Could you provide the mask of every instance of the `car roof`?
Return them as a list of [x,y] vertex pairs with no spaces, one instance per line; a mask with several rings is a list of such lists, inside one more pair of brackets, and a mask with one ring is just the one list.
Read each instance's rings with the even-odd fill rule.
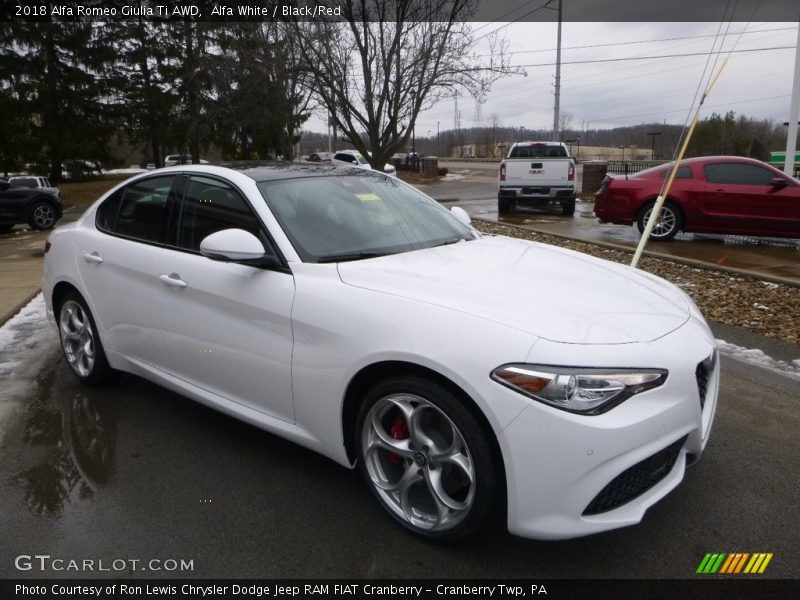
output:
[[304,162],[280,162],[242,161],[241,162],[219,163],[213,165],[193,164],[162,168],[156,171],[150,171],[146,176],[151,176],[155,173],[159,174],[180,172],[197,173],[225,176],[227,171],[235,171],[252,179],[257,182],[261,182],[306,177],[312,177],[337,176],[349,174],[355,174],[362,176],[371,172],[347,165],[319,164]]

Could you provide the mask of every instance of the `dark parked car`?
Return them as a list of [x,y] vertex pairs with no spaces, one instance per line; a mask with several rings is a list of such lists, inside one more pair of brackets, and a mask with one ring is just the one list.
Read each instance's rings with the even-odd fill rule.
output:
[[[651,240],[670,240],[680,231],[779,237],[800,237],[800,181],[788,176],[765,163],[752,159],[732,156],[717,156],[688,159],[681,163],[659,219],[652,232]],[[601,222],[630,225],[636,222],[641,233],[672,165],[662,165],[630,176],[606,177],[595,197],[595,213]]]
[[63,214],[60,198],[52,193],[41,189],[26,187],[12,187],[8,182],[0,181],[0,233],[8,233],[15,224],[26,222],[34,229],[51,229]]

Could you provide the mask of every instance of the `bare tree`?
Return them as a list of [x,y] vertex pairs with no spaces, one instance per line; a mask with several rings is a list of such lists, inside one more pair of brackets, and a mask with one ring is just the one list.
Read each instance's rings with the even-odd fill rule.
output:
[[342,133],[362,154],[373,153],[369,163],[380,169],[394,153],[407,145],[420,112],[461,90],[474,97],[483,98],[493,82],[505,75],[521,72],[510,67],[506,52],[507,43],[494,35],[487,36],[491,48],[488,57],[481,59],[473,49],[474,38],[471,27],[466,21],[475,9],[476,0],[449,0],[445,2],[431,2],[427,0],[341,0],[343,22],[294,22],[297,45],[303,67],[311,74],[315,92]]
[[560,140],[563,141],[566,133],[573,119],[573,115],[570,113],[565,111],[561,111],[559,117],[559,124]]

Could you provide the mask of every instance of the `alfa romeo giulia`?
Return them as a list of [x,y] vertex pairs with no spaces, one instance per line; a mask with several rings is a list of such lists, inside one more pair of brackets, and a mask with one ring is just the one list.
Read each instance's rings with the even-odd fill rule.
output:
[[494,514],[504,514],[511,533],[534,538],[569,538],[639,523],[647,509],[676,486],[707,444],[717,401],[719,373],[715,340],[693,302],[677,287],[641,271],[542,244],[477,233],[463,210],[449,211],[413,187],[379,173],[345,167],[302,165],[238,169],[188,164],[139,175],[108,191],[77,221],[54,230],[47,245],[43,292],[69,368],[86,384],[97,384],[113,370],[133,373],[322,454],[345,467],[356,467],[379,504],[401,525],[422,537],[453,538],[472,534]]

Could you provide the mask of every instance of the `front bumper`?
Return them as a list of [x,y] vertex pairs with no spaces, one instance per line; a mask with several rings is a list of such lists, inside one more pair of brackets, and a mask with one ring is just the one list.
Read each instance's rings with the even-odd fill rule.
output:
[[699,458],[708,440],[716,408],[719,385],[718,360],[704,378],[705,396],[701,407],[697,366],[716,354],[716,344],[705,323],[692,319],[687,324],[661,339],[645,344],[625,344],[613,346],[581,346],[540,341],[535,344],[529,359],[533,363],[563,351],[564,359],[559,364],[587,364],[590,355],[602,357],[603,366],[657,367],[669,369],[667,381],[659,388],[634,396],[606,413],[594,416],[572,414],[532,401],[502,433],[500,443],[503,450],[508,482],[508,528],[512,534],[541,539],[561,539],[586,535],[635,524],[641,521],[647,509],[678,485],[683,478],[686,466]]

